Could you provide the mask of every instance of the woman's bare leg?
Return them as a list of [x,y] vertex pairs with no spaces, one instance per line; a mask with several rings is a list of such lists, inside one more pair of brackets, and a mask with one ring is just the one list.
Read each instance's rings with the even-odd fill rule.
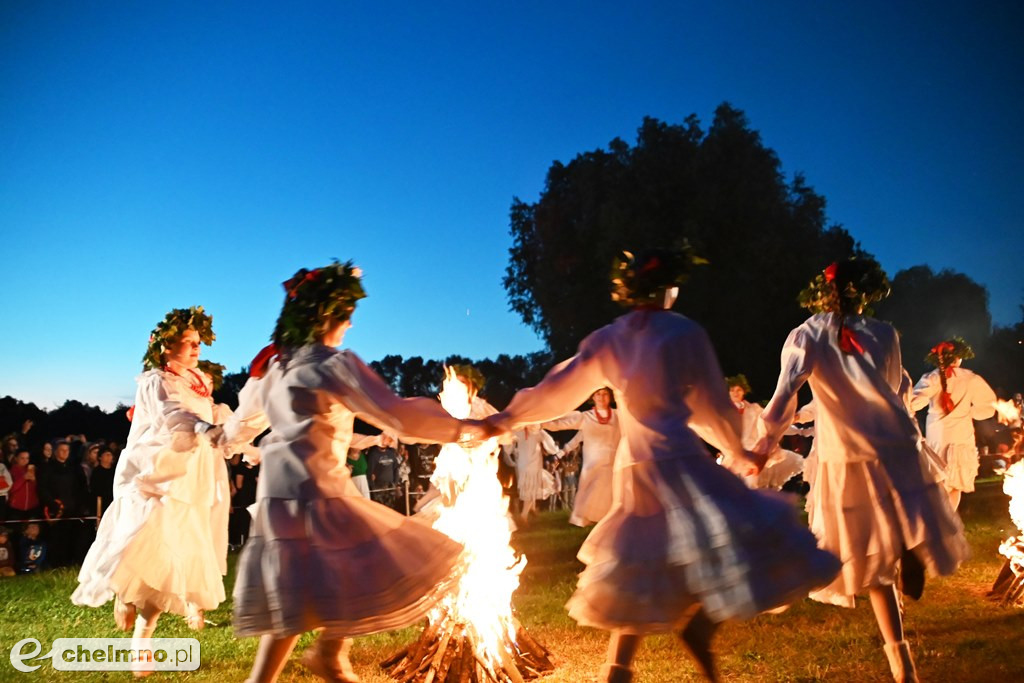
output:
[[269,635],[261,636],[257,654],[251,671],[246,683],[271,683],[276,680],[278,676],[283,669],[298,639],[299,634],[277,638]]

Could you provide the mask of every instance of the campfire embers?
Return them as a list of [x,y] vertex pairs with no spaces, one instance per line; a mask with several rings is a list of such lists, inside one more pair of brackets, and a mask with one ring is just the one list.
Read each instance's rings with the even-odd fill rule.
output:
[[[396,680],[411,683],[457,682],[462,683],[522,683],[554,669],[550,652],[532,638],[512,615],[511,598],[519,583],[519,578],[527,559],[516,555],[510,544],[512,526],[507,513],[508,503],[497,477],[497,443],[492,439],[483,444],[446,444],[437,458],[431,482],[441,495],[433,526],[465,546],[455,587],[428,616],[428,624],[418,640],[380,664]],[[466,386],[448,371],[441,397],[442,405],[456,418],[468,417],[471,397]]]
[[419,639],[382,663],[381,667],[393,678],[410,683],[431,683],[435,681],[444,681],[464,683],[518,683],[536,678],[554,669],[550,652],[534,639],[517,622],[514,640],[508,640],[499,651],[503,654],[494,662],[487,662],[478,655],[479,645],[467,634],[471,631],[451,617],[431,624],[423,631]]

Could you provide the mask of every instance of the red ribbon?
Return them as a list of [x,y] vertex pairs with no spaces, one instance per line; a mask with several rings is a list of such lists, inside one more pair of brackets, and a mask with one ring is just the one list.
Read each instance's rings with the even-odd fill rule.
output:
[[271,361],[274,357],[278,355],[278,350],[275,344],[271,343],[259,351],[250,364],[250,377],[261,378],[265,375]]
[[843,324],[840,328],[840,334],[839,345],[841,350],[846,353],[851,353],[855,351],[860,354],[864,354],[864,348],[859,341],[855,333]]
[[951,396],[947,391],[940,392],[939,401],[940,405],[945,413],[948,414],[954,411],[955,405]]
[[126,412],[126,416],[129,421],[133,421],[134,414],[135,410],[135,405],[132,405]]
[[319,273],[319,269],[315,269],[307,272],[300,280],[294,277],[282,284],[287,292],[289,299],[294,299],[297,295],[298,289],[303,283],[314,281],[317,277]]
[[837,263],[835,261],[825,268],[823,272],[825,281],[828,282],[833,282],[836,276],[837,267]]
[[656,256],[654,256],[639,270],[638,274],[644,274],[660,267],[661,263],[660,259]]

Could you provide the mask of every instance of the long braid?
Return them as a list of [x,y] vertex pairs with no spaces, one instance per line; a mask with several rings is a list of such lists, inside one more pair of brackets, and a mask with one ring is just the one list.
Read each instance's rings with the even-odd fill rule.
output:
[[948,390],[947,382],[947,378],[952,369],[951,364],[953,359],[945,351],[941,351],[937,354],[938,362],[938,368],[941,390],[939,401],[940,405],[946,414],[951,413],[955,407],[952,397]]

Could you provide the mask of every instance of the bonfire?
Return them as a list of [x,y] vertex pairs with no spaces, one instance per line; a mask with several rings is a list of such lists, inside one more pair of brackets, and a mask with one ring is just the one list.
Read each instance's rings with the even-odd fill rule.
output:
[[[1010,497],[1009,508],[1011,518],[1020,535],[1010,537],[1000,544],[999,551],[1007,559],[993,587],[992,593],[1001,598],[1003,604],[1024,606],[1024,460],[1019,460],[1005,470],[1002,490]],[[1011,422],[1020,417],[1016,407],[1009,401],[997,401],[995,405],[1001,421]]]
[[[508,503],[497,477],[497,442],[493,438],[481,444],[446,444],[438,455],[431,481],[441,494],[434,527],[466,546],[457,585],[428,616],[428,624],[419,639],[380,664],[392,678],[411,683],[432,683],[436,681],[458,681],[462,683],[517,683],[537,677],[554,669],[550,653],[526,632],[513,615],[511,600],[527,558],[516,555],[510,544],[512,524],[508,514]],[[467,386],[447,369],[440,402],[450,414],[461,419],[469,416],[472,397]]]

